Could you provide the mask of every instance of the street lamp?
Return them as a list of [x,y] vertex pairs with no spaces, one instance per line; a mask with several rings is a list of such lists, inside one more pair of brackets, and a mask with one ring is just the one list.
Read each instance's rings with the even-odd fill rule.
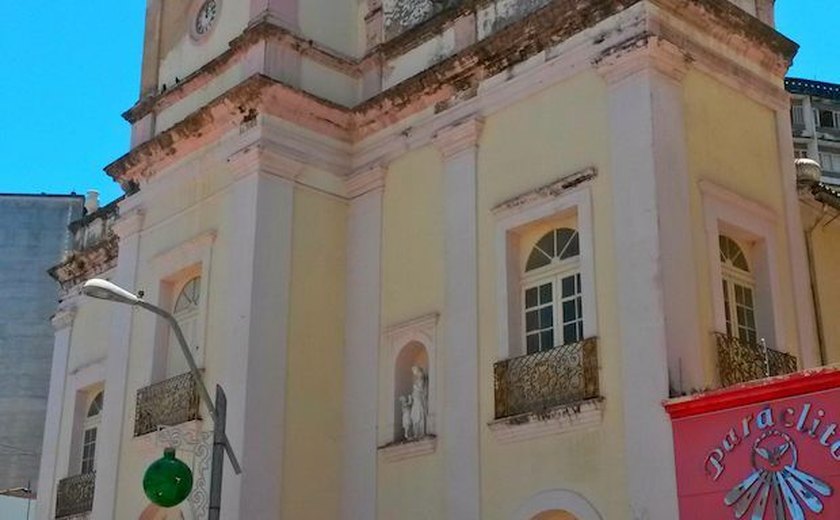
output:
[[221,491],[223,467],[223,457],[226,452],[236,475],[241,474],[241,468],[228,440],[225,432],[226,416],[226,397],[221,385],[216,385],[216,397],[215,402],[211,399],[179,324],[172,314],[161,308],[145,301],[140,297],[106,280],[100,279],[90,279],[83,284],[82,291],[85,295],[99,299],[140,307],[165,319],[173,329],[181,350],[186,359],[191,374],[199,390],[199,394],[214,422],[214,438],[212,454],[208,515],[209,520],[218,520],[220,513]]

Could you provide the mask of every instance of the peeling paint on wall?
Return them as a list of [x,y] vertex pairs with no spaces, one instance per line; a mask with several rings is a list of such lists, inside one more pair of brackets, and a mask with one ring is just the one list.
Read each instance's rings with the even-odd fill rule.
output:
[[478,38],[482,39],[544,6],[550,2],[550,0],[497,0],[486,7],[478,11],[477,19],[478,21]]

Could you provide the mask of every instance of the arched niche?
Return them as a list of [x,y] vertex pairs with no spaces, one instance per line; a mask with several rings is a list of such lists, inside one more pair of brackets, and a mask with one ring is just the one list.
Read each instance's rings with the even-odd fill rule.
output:
[[561,489],[541,491],[529,498],[516,512],[513,517],[514,520],[603,520],[603,518],[589,501],[583,496],[573,491]]
[[428,409],[426,420],[426,435],[434,435],[436,424],[436,385],[437,369],[436,358],[438,313],[431,313],[386,327],[383,332],[381,347],[379,374],[379,398],[378,405],[379,415],[378,442],[381,447],[403,440],[402,415],[402,408],[399,404],[399,396],[410,393],[414,378],[410,371],[412,366],[420,366],[426,374]]
[[[411,396],[413,392],[416,378],[421,377],[425,378],[426,398],[427,417],[428,415],[428,384],[430,371],[429,356],[425,345],[418,341],[412,341],[403,346],[396,358],[394,369],[394,393],[393,397],[394,407],[394,441],[403,441],[408,440],[404,426],[404,411],[402,402],[407,396]],[[415,366],[422,370],[422,376],[415,375]],[[430,432],[427,424],[424,436]]]

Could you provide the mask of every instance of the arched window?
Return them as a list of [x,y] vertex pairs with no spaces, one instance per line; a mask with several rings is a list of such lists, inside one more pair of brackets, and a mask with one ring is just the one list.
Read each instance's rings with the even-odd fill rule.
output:
[[581,280],[579,269],[579,259],[580,249],[578,232],[574,229],[561,227],[544,234],[533,247],[528,256],[523,277],[523,291],[525,335],[526,352],[530,354],[551,349],[558,345],[574,343],[583,339],[583,318]]
[[720,234],[719,239],[725,315],[726,321],[726,334],[752,344],[758,343],[755,311],[756,307],[755,296],[755,278],[751,271],[749,262],[743,248],[731,237]]
[[81,463],[81,473],[84,474],[94,472],[96,467],[96,448],[98,428],[101,423],[101,413],[103,405],[104,392],[99,391],[89,403],[84,423]]
[[[196,276],[189,279],[183,284],[178,292],[173,304],[172,311],[182,330],[189,346],[194,348],[197,337],[197,333],[201,284],[201,276]],[[188,366],[178,343],[174,330],[170,330],[169,336],[166,371],[167,377],[173,377],[188,371]]]

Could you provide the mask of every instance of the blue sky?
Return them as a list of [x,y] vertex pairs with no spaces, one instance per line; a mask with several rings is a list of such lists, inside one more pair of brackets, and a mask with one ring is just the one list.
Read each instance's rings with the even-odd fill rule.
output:
[[[86,2],[30,1],[4,2],[4,13],[0,20],[0,55],[5,65],[0,81],[0,155],[3,159],[0,169],[0,192],[49,193],[83,192],[89,189],[99,189],[105,202],[120,195],[119,187],[104,174],[102,167],[128,151],[129,126],[119,115],[136,101],[138,94],[145,0],[90,0]],[[791,71],[791,75],[840,83],[840,0],[777,0],[777,24],[779,30],[799,43],[802,47]]]

